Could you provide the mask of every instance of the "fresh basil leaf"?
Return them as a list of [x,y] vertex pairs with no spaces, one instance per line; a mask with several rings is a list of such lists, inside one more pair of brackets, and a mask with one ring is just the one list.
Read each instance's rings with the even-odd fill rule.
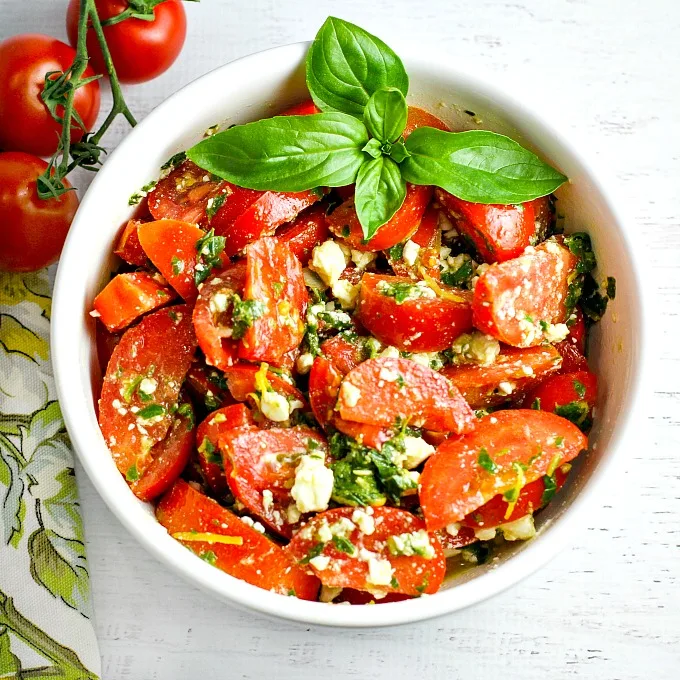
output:
[[396,88],[382,88],[374,93],[369,100],[364,110],[363,120],[370,134],[382,143],[392,143],[397,141],[405,129],[408,115],[408,109],[405,98],[401,91]]
[[551,193],[566,181],[566,177],[510,138],[489,131],[477,130],[455,133],[424,127],[416,130],[407,138],[406,147],[411,156],[404,160],[400,166],[405,180],[414,184],[438,186],[464,200],[480,203],[514,204],[526,202]]
[[298,192],[322,186],[344,186],[353,183],[360,167],[367,158],[361,150],[369,140],[365,126],[355,118],[343,113],[323,113],[303,116],[279,116],[233,127],[209,137],[188,150],[187,157],[200,167],[239,186],[251,189]]
[[406,185],[401,175],[400,168],[394,161],[387,157],[382,156],[365,163],[360,169],[356,180],[355,203],[356,211],[366,240],[370,240],[381,226],[390,220],[404,202],[406,191]]
[[382,145],[379,140],[375,138],[371,138],[362,150],[373,158],[379,158],[383,153],[382,149]]
[[395,162],[400,163],[410,155],[403,141],[399,141],[393,144],[392,144],[388,154]]
[[382,88],[389,87],[397,88],[405,96],[408,91],[408,77],[400,58],[382,41],[358,26],[334,17],[329,17],[318,32],[307,54],[306,67],[307,86],[316,105],[323,111],[340,111],[361,118],[365,107],[373,93]]

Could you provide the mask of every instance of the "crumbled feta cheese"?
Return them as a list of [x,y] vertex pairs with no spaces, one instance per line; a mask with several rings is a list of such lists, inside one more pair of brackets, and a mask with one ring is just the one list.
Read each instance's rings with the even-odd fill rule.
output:
[[498,392],[501,394],[506,396],[512,394],[516,387],[515,383],[507,381],[501,381],[498,386]]
[[481,528],[475,530],[475,536],[478,540],[483,541],[488,541],[494,539],[496,534],[496,528]]
[[324,283],[318,275],[314,272],[307,268],[303,268],[303,277],[305,284],[307,287],[319,290],[324,290],[326,287]]
[[296,469],[294,484],[291,490],[291,495],[296,502],[296,506],[301,513],[314,512],[319,512],[327,509],[332,494],[334,479],[332,470],[326,467],[323,456],[310,453],[301,457]]
[[355,407],[361,397],[361,391],[354,385],[346,381],[345,380],[342,384],[339,395],[340,400],[342,400],[347,407]]
[[265,489],[262,493],[263,508],[265,512],[269,512],[273,505],[273,495],[271,490]]
[[356,528],[356,526],[349,518],[343,517],[337,521],[330,525],[329,529],[332,535],[347,538],[353,533]]
[[405,436],[403,440],[404,444],[404,452],[400,455],[399,464],[405,468],[410,470],[418,466],[431,455],[435,451],[435,447],[431,445],[421,438],[412,436]]
[[512,522],[500,525],[499,529],[502,533],[506,541],[527,540],[536,535],[536,533],[533,516],[529,514]]
[[478,331],[474,331],[470,333],[463,334],[456,339],[452,345],[453,359],[455,364],[478,364],[484,366],[488,366],[494,363],[500,352],[500,344],[498,340],[489,335],[484,334]]
[[291,503],[286,510],[286,519],[289,524],[295,524],[300,520],[301,514],[297,507],[294,503]]
[[229,296],[222,292],[217,292],[210,298],[209,307],[212,314],[222,313],[226,311],[229,303]]
[[343,309],[351,309],[355,306],[361,287],[361,283],[353,284],[347,280],[339,280],[332,284],[332,294],[340,303]]
[[373,516],[361,509],[357,508],[353,513],[351,518],[352,522],[356,524],[361,532],[366,535],[373,535],[375,528],[375,522]]
[[260,410],[266,418],[275,422],[283,422],[289,419],[290,415],[290,409],[289,404],[286,398],[274,391],[267,391],[262,394],[260,401]]
[[373,557],[368,560],[369,573],[366,581],[370,584],[380,586],[385,586],[390,585],[392,580],[394,571],[389,560],[383,559],[377,559]]
[[457,536],[461,528],[461,524],[457,522],[453,522],[455,523],[451,523],[446,526],[446,532],[450,535],[454,537]]
[[379,377],[381,380],[385,380],[387,382],[396,382],[399,377],[399,372],[384,367],[380,369]]
[[296,367],[298,372],[302,375],[307,374],[310,370],[313,364],[314,360],[314,356],[310,353],[306,352],[299,355],[296,361]]
[[562,323],[556,324],[547,323],[544,329],[544,337],[547,342],[554,343],[563,341],[569,334],[569,329],[566,324]]
[[391,346],[387,346],[380,354],[380,358],[400,358],[400,354],[399,350],[395,347]]
[[309,564],[316,569],[320,571],[327,569],[330,563],[330,557],[323,555],[319,555],[309,560]]
[[398,535],[389,536],[387,540],[388,548],[391,554],[397,556],[401,555],[408,556],[418,555],[427,559],[432,559],[435,555],[435,550],[430,541],[430,537],[425,529],[417,531]]
[[331,286],[337,281],[347,265],[349,259],[339,244],[331,239],[314,248],[309,266],[310,269],[317,273],[322,280],[327,286]]
[[358,269],[363,270],[373,262],[377,257],[377,253],[371,252],[364,252],[352,249],[351,252],[351,259],[354,263]]
[[402,256],[405,263],[409,266],[413,266],[417,260],[420,249],[419,245],[409,239],[404,245],[403,250],[403,254]]
[[138,387],[139,391],[147,395],[152,395],[156,391],[158,384],[156,379],[152,378],[144,377],[141,381]]
[[254,521],[251,517],[243,516],[239,519],[245,524],[249,526],[257,531],[262,534],[266,533],[263,525],[258,521]]
[[441,357],[438,352],[423,352],[419,353],[414,353],[407,357],[412,361],[420,365],[436,370],[440,370],[444,365]]
[[317,531],[317,537],[318,541],[325,543],[331,541],[333,537],[333,534],[327,522],[324,518]]

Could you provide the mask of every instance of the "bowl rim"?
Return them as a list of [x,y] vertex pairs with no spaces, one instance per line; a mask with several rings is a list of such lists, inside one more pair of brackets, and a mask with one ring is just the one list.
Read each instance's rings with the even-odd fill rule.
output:
[[636,413],[641,413],[647,346],[647,305],[642,304],[644,261],[632,254],[641,251],[636,233],[628,226],[619,209],[620,201],[602,179],[607,175],[565,133],[531,110],[492,76],[458,69],[436,51],[400,52],[405,63],[417,65],[426,70],[436,63],[438,75],[470,87],[499,103],[514,116],[520,116],[558,146],[559,152],[573,161],[615,219],[613,226],[632,265],[629,274],[637,297],[629,302],[637,306],[637,352],[632,362],[629,389],[617,417],[609,446],[583,488],[579,490],[562,515],[521,550],[498,567],[432,596],[371,607],[324,606],[319,603],[278,596],[223,573],[216,579],[214,567],[202,562],[167,534],[157,539],[148,535],[139,525],[144,511],[137,499],[122,503],[117,488],[111,489],[109,471],[99,469],[93,457],[87,454],[87,437],[78,418],[78,381],[71,378],[78,374],[79,358],[76,343],[70,342],[73,325],[83,311],[70,309],[68,294],[69,286],[77,282],[76,268],[68,267],[77,242],[88,227],[84,217],[111,173],[115,172],[117,159],[123,157],[165,111],[195,101],[194,93],[203,90],[208,82],[219,79],[232,69],[254,67],[264,60],[274,58],[293,64],[303,61],[309,42],[299,42],[253,53],[220,66],[187,84],[162,102],[126,136],[111,154],[84,196],[65,244],[55,280],[51,329],[52,362],[57,392],[66,426],[81,464],[108,508],[145,549],[187,581],[234,604],[260,613],[306,624],[356,628],[395,625],[414,622],[454,612],[484,600],[512,586],[544,566],[569,542],[569,538],[583,522],[586,510],[606,476],[623,443],[632,433]]

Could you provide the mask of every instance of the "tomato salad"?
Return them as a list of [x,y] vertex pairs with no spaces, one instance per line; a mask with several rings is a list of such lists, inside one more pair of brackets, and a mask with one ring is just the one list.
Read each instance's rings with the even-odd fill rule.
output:
[[[333,181],[300,191],[245,187],[197,164],[191,152],[178,154],[164,166],[160,179],[138,196],[139,212],[122,230],[114,249],[123,265],[94,300],[100,358],[105,376],[99,404],[99,424],[117,467],[138,499],[155,503],[157,520],[181,543],[211,565],[261,588],[302,599],[356,604],[418,597],[440,589],[450,559],[479,565],[504,543],[534,537],[534,519],[568,479],[573,459],[586,452],[597,399],[597,378],[586,360],[587,328],[602,315],[606,300],[591,276],[596,262],[586,233],[563,235],[555,217],[555,198],[549,194],[518,203],[473,202],[436,184],[406,180],[404,195],[391,216],[367,235],[360,182]],[[447,125],[429,112],[409,106],[397,137],[408,154],[410,136],[423,129],[451,135]],[[272,119],[280,127],[323,114],[317,96]]]

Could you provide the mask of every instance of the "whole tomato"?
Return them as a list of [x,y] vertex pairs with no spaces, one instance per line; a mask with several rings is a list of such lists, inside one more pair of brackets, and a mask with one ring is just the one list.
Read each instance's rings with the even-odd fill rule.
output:
[[[58,258],[79,202],[75,192],[70,191],[58,197],[43,200],[38,197],[36,180],[48,167],[44,160],[22,152],[0,152],[0,270],[18,272],[36,271],[52,263]],[[65,179],[66,187],[70,186]]]
[[[54,120],[40,96],[44,86],[46,72],[64,72],[72,63],[76,53],[70,46],[51,37],[38,34],[26,34],[9,38],[0,44],[0,149],[21,151],[41,156],[51,156],[57,148],[61,125]],[[100,99],[99,83],[94,81],[76,90],[74,102],[75,108],[88,131],[93,126],[99,113]],[[71,134],[73,141],[79,141],[84,131],[73,122]],[[95,74],[89,66],[82,77],[90,77]]]
[[[167,0],[153,7],[154,21],[148,21],[130,17],[110,26],[104,26],[103,30],[118,78],[123,83],[139,83],[153,79],[168,69],[174,62],[182,49],[186,35],[186,16],[181,0]],[[128,8],[127,0],[95,0],[96,8],[101,21],[117,16]],[[96,72],[106,74],[106,69],[96,36],[90,27],[87,38],[87,46],[90,62]],[[70,0],[67,15],[67,32],[72,45],[76,46],[79,8],[79,0]]]

